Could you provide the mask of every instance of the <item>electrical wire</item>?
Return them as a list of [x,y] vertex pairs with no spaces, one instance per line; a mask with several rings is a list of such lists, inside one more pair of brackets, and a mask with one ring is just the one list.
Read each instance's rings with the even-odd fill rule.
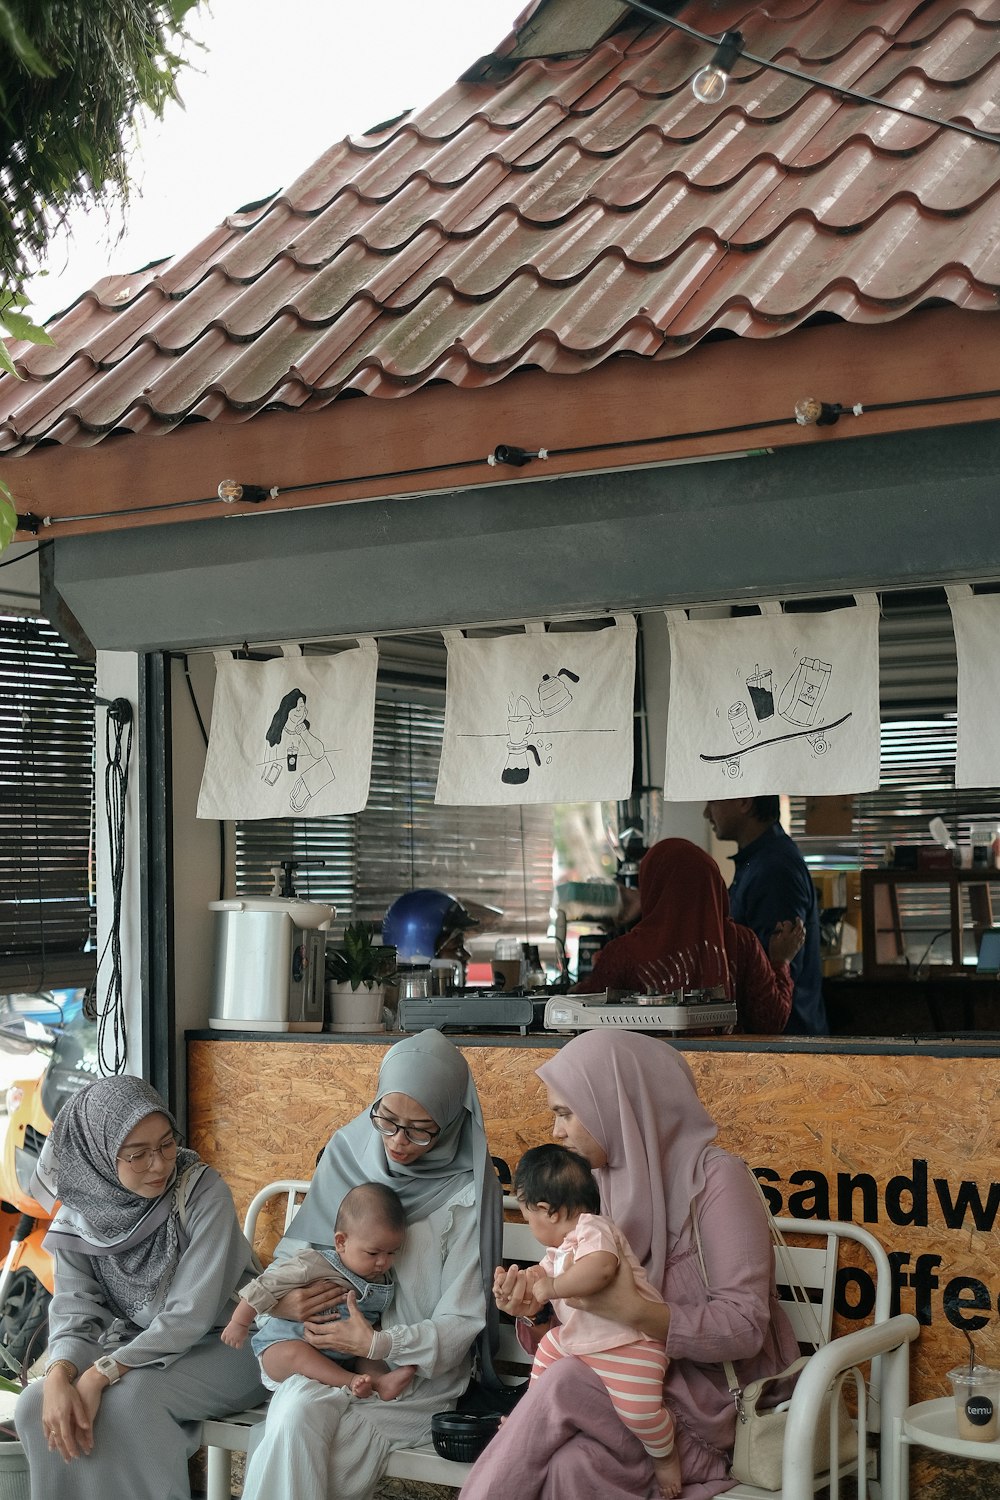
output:
[[53,542],[45,542],[38,545],[25,552],[24,552],[0,562],[0,568],[3,568],[14,565],[30,558],[41,552],[45,548],[53,546]]
[[[131,704],[119,697],[107,706],[106,728],[105,810],[108,834],[110,884],[112,892],[112,913],[109,937],[105,950],[110,946],[112,969],[103,1010],[98,1019],[98,1062],[103,1073],[122,1074],[127,1064],[127,1031],[123,989],[123,970],[121,944],[122,909],[124,887],[126,816],[129,770],[133,742],[134,717]],[[113,1049],[110,1070],[107,1065],[109,1038]]]
[[[188,655],[185,653],[180,656],[191,703],[206,751],[209,743],[209,736],[197,700],[190,673]],[[226,864],[226,844],[225,823],[221,818],[218,822],[220,868],[219,872],[218,897],[220,901],[225,899]]]
[[[794,415],[782,415],[737,424],[641,437],[633,437],[547,450],[549,459],[620,451],[728,436],[735,437],[764,432],[783,427],[800,427]],[[405,478],[409,479],[487,465],[487,459],[476,456],[406,469],[372,472],[287,486],[277,487],[281,496]],[[1000,399],[1000,389],[989,389],[887,402],[864,403],[862,414],[918,409],[976,401]],[[216,495],[195,500],[157,503],[149,506],[141,505],[95,513],[47,517],[46,524],[52,526],[106,519],[120,520],[149,512],[220,504]],[[269,510],[261,505],[232,513],[230,518],[248,519],[254,516],[281,514],[281,508]],[[706,459],[726,455],[704,455]],[[697,462],[701,456],[696,456],[690,461]]]
[[[964,135],[989,144],[1000,145],[1000,135],[988,132],[947,119],[938,118],[921,111],[894,104],[848,87],[827,82],[820,77],[757,55],[741,47],[739,55],[754,64],[784,76],[807,83],[850,102],[869,105]],[[671,16],[665,15],[639,0],[629,0],[632,9],[647,18],[667,26],[715,49],[719,46],[722,37],[713,37]]]

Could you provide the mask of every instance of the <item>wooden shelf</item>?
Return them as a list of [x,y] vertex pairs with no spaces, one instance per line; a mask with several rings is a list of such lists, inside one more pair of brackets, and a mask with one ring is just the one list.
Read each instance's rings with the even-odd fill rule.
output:
[[[933,964],[933,972],[938,975],[968,974],[969,967],[964,960],[965,933],[971,932],[977,949],[982,934],[993,926],[992,885],[1000,881],[1000,869],[953,868],[938,871],[886,868],[861,871],[861,906],[863,973],[866,979],[904,978],[910,972],[906,954],[905,922],[900,910],[899,887],[940,887],[948,892],[948,918],[941,926],[950,936],[950,962]],[[934,924],[923,921],[909,925],[909,933],[927,934],[937,930]],[[963,892],[967,892],[970,921],[966,921],[962,911]]]

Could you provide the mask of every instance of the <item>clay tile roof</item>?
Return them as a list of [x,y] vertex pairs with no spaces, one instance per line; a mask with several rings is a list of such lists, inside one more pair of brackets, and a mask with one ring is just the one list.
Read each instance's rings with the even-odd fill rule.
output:
[[738,27],[749,52],[923,114],[998,135],[997,144],[879,107],[843,101],[821,87],[740,58],[722,102],[699,105],[688,85],[710,54],[705,45],[609,0],[594,39],[569,54],[530,56],[539,38],[569,34],[580,22],[569,0],[536,0],[498,50],[427,108],[332,146],[285,192],[235,213],[184,254],[129,275],[105,278],[50,326],[57,347],[10,346],[25,380],[0,379],[0,452],[19,454],[42,442],[90,444],[113,432],[167,432],[185,420],[243,421],[263,409],[315,409],[348,392],[391,399],[437,380],[475,389],[528,365],[563,374],[583,371],[617,355],[674,359],[711,334],[770,340],[820,315],[869,324],[894,319],[932,301],[992,313],[1000,283],[1000,0],[693,0],[673,10],[686,24],[714,36]]

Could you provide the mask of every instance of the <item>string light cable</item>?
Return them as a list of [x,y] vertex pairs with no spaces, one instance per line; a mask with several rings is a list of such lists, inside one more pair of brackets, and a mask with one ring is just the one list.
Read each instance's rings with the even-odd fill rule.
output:
[[[754,65],[821,89],[847,101],[882,109],[944,129],[948,129],[986,143],[1000,146],[1000,134],[988,132],[948,119],[936,117],[919,110],[891,103],[846,86],[826,81],[821,77],[758,55],[739,45],[732,57],[730,67],[741,57]],[[714,56],[708,68],[699,70],[696,78],[716,68],[725,75],[730,70],[724,67],[725,58],[717,64],[716,60],[727,38],[739,37],[739,33],[727,32],[724,37],[712,36],[674,17],[664,14],[639,0],[629,0],[632,9],[646,18],[671,28],[714,49]],[[720,93],[710,96],[718,99]]]

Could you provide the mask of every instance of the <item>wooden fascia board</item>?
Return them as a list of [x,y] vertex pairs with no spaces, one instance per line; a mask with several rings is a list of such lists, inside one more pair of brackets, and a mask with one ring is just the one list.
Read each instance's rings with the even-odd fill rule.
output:
[[[223,505],[213,496],[225,477],[284,491],[265,505],[276,510],[423,493],[692,459],[758,448],[838,442],[855,437],[1000,418],[996,349],[998,326],[989,315],[934,308],[874,327],[831,323],[760,342],[734,338],[700,346],[666,362],[622,358],[573,377],[528,370],[476,391],[440,385],[396,399],[347,398],[315,412],[262,413],[240,423],[196,423],[160,436],[122,434],[89,447],[51,446],[0,463],[0,475],[15,495],[18,510],[56,520],[47,537],[231,515],[247,507]],[[847,409],[835,426],[801,427],[794,422],[794,402],[807,395]],[[489,466],[487,456],[501,443],[551,454],[524,467]]]

